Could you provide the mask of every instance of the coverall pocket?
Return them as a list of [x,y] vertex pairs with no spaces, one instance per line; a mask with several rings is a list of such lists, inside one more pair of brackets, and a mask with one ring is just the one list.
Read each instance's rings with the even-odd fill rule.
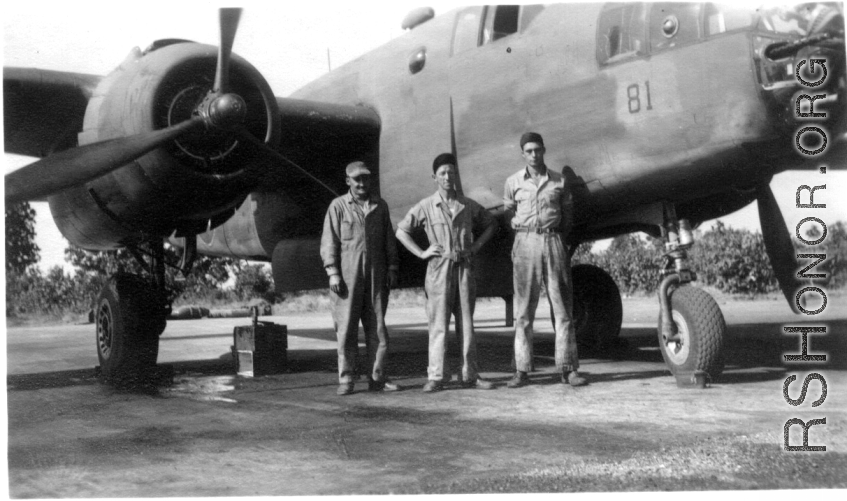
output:
[[433,257],[429,259],[427,266],[427,271],[425,279],[425,290],[428,297],[439,297],[444,294],[447,286],[447,280],[451,263],[449,260],[439,257]]
[[447,224],[440,222],[435,221],[431,223],[433,235],[431,236],[435,237],[435,242],[450,242],[449,231]]
[[341,220],[341,240],[349,240],[353,239],[354,233],[353,222],[344,220]]

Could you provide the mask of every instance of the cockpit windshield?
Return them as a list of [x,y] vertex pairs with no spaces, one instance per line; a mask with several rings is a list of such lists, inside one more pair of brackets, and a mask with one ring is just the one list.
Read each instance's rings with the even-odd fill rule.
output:
[[790,6],[765,8],[761,9],[757,29],[764,31],[769,31],[784,34],[790,34],[803,36],[807,34],[809,24],[813,16],[814,4],[805,4],[798,6]]
[[798,5],[765,6],[756,10],[748,5],[707,4],[705,14],[706,33],[712,35],[738,29],[753,27],[757,30],[782,34],[804,36],[808,34],[809,27],[821,11],[827,9],[827,3],[806,3]]

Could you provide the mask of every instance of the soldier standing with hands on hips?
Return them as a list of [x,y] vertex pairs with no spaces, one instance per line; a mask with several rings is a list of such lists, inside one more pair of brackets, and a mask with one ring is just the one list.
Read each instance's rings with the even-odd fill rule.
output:
[[516,374],[506,385],[512,389],[529,384],[528,374],[532,369],[533,324],[541,287],[545,286],[555,320],[555,361],[558,379],[573,386],[583,386],[588,382],[578,374],[578,358],[572,314],[573,295],[569,255],[564,241],[572,226],[572,200],[570,191],[562,175],[547,168],[544,162],[545,147],[541,135],[528,131],[519,140],[526,166],[506,180],[504,192],[504,208],[515,234],[512,256],[514,272],[515,352]]
[[384,369],[388,346],[388,333],[384,318],[388,303],[389,287],[396,287],[399,264],[394,234],[386,201],[371,194],[371,174],[364,162],[356,161],[346,166],[346,182],[350,189],[348,193],[333,200],[328,209],[324,223],[320,252],[328,276],[333,306],[333,316],[338,342],[339,395],[351,394],[354,390],[354,382],[357,377],[355,363],[358,350],[358,325],[360,320],[364,328],[370,372],[368,390],[373,391],[396,391],[401,388],[385,378]]
[[[396,237],[412,254],[428,262],[425,283],[429,336],[428,381],[422,390],[429,393],[443,389],[443,384],[450,379],[450,372],[445,370],[446,335],[448,331],[451,315],[456,314],[455,330],[462,350],[462,387],[481,389],[493,389],[493,383],[479,378],[473,322],[476,288],[474,274],[473,257],[497,230],[496,220],[477,202],[456,194],[456,159],[452,154],[444,153],[436,157],[433,163],[433,178],[437,186],[436,193],[422,200],[411,209],[398,227]],[[410,234],[417,228],[424,228],[430,245],[426,250],[420,249]],[[482,234],[474,241],[473,233],[475,229]]]

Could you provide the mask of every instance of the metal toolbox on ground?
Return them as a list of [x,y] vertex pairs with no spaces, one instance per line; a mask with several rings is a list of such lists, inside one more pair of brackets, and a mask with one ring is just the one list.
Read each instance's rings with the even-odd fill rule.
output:
[[238,375],[249,377],[283,373],[287,366],[287,326],[275,324],[271,322],[261,322],[255,319],[253,324],[245,326],[236,326],[233,333],[234,343],[232,347],[233,357]]

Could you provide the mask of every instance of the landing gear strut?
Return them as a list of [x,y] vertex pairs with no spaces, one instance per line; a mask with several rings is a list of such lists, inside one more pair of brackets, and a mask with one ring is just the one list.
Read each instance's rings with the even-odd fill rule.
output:
[[[170,312],[170,299],[165,283],[162,242],[158,242],[153,248],[150,265],[143,264],[153,277],[148,278],[128,273],[119,273],[111,277],[98,296],[95,309],[96,343],[101,375],[106,381],[121,386],[136,386],[144,383],[143,378],[155,367],[158,354],[159,336],[164,330],[167,316]],[[140,252],[135,248],[133,253],[138,259]]]
[[697,277],[688,267],[687,251],[693,244],[693,235],[687,220],[677,220],[674,207],[667,203],[664,212],[664,224],[662,233],[666,241],[665,266],[658,293],[660,305],[660,315],[658,327],[658,339],[663,358],[673,374],[703,371],[713,379],[718,377],[723,370],[723,345],[726,334],[726,325],[720,309],[714,299],[702,289],[687,285]]

